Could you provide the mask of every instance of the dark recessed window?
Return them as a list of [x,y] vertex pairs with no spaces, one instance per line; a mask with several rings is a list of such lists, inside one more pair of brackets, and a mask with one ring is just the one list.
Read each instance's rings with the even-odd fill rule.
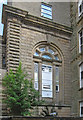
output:
[[80,102],[80,117],[83,117],[83,102]]
[[5,68],[6,66],[5,55],[3,53],[2,60],[2,67]]
[[83,116],[83,107],[81,107],[81,113]]
[[79,53],[82,53],[83,51],[83,29],[82,29],[79,34]]
[[41,16],[45,17],[46,18],[52,19],[52,7],[43,3],[41,5]]
[[80,88],[82,88],[83,86],[83,62],[80,67]]
[[81,73],[81,79],[83,79],[83,70]]
[[78,5],[78,15],[80,16],[83,12],[83,1],[81,0],[79,0]]

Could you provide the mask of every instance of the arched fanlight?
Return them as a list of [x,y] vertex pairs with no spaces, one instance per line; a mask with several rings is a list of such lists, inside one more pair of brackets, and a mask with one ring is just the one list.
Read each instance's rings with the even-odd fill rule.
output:
[[36,51],[34,54],[35,57],[40,56],[40,58],[43,57],[41,58],[50,59],[55,59],[56,61],[61,60],[59,58],[58,51],[55,49],[51,49],[50,46],[40,46],[42,47],[38,47],[37,46]]

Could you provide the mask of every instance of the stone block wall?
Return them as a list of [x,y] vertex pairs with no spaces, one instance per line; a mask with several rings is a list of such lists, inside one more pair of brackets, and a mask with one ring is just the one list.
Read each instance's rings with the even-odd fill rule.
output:
[[2,36],[0,36],[0,117],[2,114]]
[[21,50],[20,58],[22,62],[23,66],[27,71],[30,76],[33,77],[32,72],[33,74],[32,66],[33,66],[32,62],[33,64],[33,52],[32,52],[34,47],[37,43],[42,42],[44,41],[48,43],[48,42],[54,44],[62,51],[64,59],[63,65],[61,66],[65,66],[61,69],[63,69],[62,72],[59,73],[62,74],[60,79],[60,87],[62,90],[59,96],[59,98],[60,102],[64,104],[69,104],[70,106],[71,102],[70,103],[71,99],[71,87],[70,83],[71,85],[70,76],[71,76],[70,73],[71,75],[70,70],[70,50],[69,52],[70,45],[70,41],[68,40],[64,40],[64,37],[63,39],[58,37],[54,37],[53,35],[48,35],[48,41],[46,38],[46,34],[44,32],[42,33],[39,31],[35,31],[34,29],[32,30],[31,28],[31,30],[27,28],[22,27],[21,30],[21,37],[20,52]]
[[[52,6],[52,20],[49,20],[60,24],[62,24],[67,26],[71,26],[70,19],[70,2],[57,2],[59,1],[55,2],[57,1],[53,2],[45,1],[45,3]],[[7,4],[13,7],[19,8],[23,10],[25,10],[31,15],[39,17],[43,19],[47,19],[43,17],[41,15],[41,2],[36,1],[38,2],[25,2],[22,0],[22,2],[12,2],[12,0],[7,0],[10,2]]]
[[71,73],[72,85],[72,107],[71,111],[73,116],[79,116],[80,110],[80,102],[78,101],[83,100],[82,96],[81,92],[82,94],[82,91],[79,91],[80,87],[80,66],[79,66],[82,61],[82,58],[83,54],[82,56],[79,52],[79,30],[81,30],[83,26],[83,20],[81,19],[79,19],[78,12],[78,3],[77,2],[71,3],[71,24],[73,32],[72,35],[70,44],[72,45],[70,45],[71,51],[71,69],[72,75]]
[[14,72],[19,64],[19,61],[23,62],[22,63],[23,68],[25,69],[28,74],[28,79],[32,79],[33,77],[33,59],[34,49],[37,45],[41,43],[41,44],[45,43],[50,45],[55,46],[61,55],[62,59],[62,62],[60,68],[60,75],[59,79],[60,83],[60,91],[58,96],[58,100],[57,98],[55,98],[51,99],[47,98],[47,101],[52,101],[50,102],[56,104],[56,99],[57,99],[58,102],[57,103],[59,106],[66,106],[61,109],[62,110],[56,110],[59,112],[60,116],[68,116],[70,115],[71,99],[71,80],[70,61],[70,38],[72,31],[71,33],[71,28],[51,22],[47,21],[48,20],[43,20],[37,17],[29,15],[27,15],[27,12],[22,10],[19,10],[15,8],[5,6],[4,8],[4,12],[6,9],[7,15],[6,13],[2,13],[6,16],[7,16],[7,20],[6,22],[4,18],[4,23],[6,27],[5,30],[6,36],[4,39],[6,42],[6,66],[8,73],[9,71],[9,69],[13,69]]

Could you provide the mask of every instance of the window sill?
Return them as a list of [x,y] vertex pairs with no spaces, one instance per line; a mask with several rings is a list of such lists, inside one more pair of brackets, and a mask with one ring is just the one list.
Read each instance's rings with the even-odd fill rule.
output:
[[82,20],[83,16],[83,13],[81,14],[77,17],[77,24],[80,24],[78,23]]
[[83,87],[79,89],[79,91],[83,90]]
[[41,18],[46,19],[50,21],[53,21],[53,18],[49,18],[45,17],[42,15],[41,14]]
[[79,52],[78,56],[82,56],[83,55],[83,51],[81,52]]

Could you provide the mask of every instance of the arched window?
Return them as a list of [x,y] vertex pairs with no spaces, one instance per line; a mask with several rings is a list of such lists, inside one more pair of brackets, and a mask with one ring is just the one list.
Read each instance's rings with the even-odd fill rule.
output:
[[52,98],[54,97],[54,93],[59,93],[60,90],[59,85],[59,69],[62,63],[60,54],[57,50],[57,49],[49,45],[41,45],[35,48],[33,57],[34,63],[34,86],[36,90],[39,90],[42,96],[42,97],[46,98],[49,97],[47,98]]

